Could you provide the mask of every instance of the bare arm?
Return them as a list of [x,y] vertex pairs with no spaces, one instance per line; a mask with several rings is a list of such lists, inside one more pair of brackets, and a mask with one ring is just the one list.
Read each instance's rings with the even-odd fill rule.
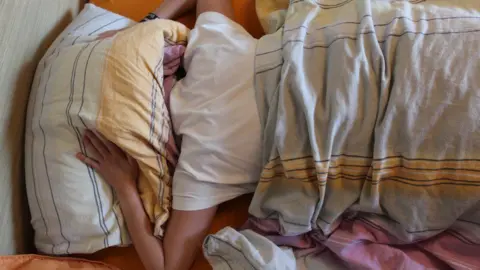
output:
[[166,263],[166,270],[177,270],[190,269],[196,257],[197,253],[201,250],[201,246],[210,226],[217,209],[216,207],[206,209],[197,211],[185,211],[173,210],[171,217],[168,224],[166,234],[164,239]]
[[156,237],[154,236],[151,222],[145,212],[139,195],[136,190],[125,190],[122,192],[117,192],[121,208],[126,221],[128,230],[134,246],[146,270],[158,270],[165,269],[164,264],[165,260],[161,241]]
[[[138,193],[136,181],[139,173],[138,165],[135,160],[115,145],[101,136],[87,130],[84,137],[84,143],[88,150],[88,157],[81,153],[77,153],[77,158],[94,169],[102,175],[103,179],[113,187],[119,199],[121,208],[134,246],[145,268],[149,270],[178,270],[189,269],[194,261],[216,211],[217,207],[196,211],[173,211],[168,224],[163,244],[153,233],[153,227],[145,211],[140,197]],[[163,245],[167,247],[164,251]]]
[[165,0],[154,12],[159,18],[168,19],[174,19],[187,12],[195,8],[195,3],[196,5],[197,0]]
[[112,186],[118,196],[121,208],[126,221],[128,230],[136,250],[145,268],[149,270],[159,270],[164,269],[164,254],[162,248],[162,243],[154,236],[151,222],[150,221],[144,210],[143,205],[137,190],[137,186],[136,182],[138,177],[139,171],[137,162],[130,156],[124,152],[114,144],[99,135],[87,130],[84,136],[84,142],[89,154],[87,158],[83,153],[77,153],[77,158],[97,171],[103,178],[108,183]]
[[220,13],[229,18],[233,20],[234,18],[234,12],[232,2],[232,0],[198,0],[197,3],[197,18],[202,13],[211,11]]

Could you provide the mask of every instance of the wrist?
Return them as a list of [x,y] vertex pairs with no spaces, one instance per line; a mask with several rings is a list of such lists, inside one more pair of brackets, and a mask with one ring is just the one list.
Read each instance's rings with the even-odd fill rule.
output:
[[138,191],[136,187],[135,186],[127,185],[123,185],[123,186],[115,188],[114,188],[116,193],[120,200],[121,199],[129,198],[133,196],[138,196]]

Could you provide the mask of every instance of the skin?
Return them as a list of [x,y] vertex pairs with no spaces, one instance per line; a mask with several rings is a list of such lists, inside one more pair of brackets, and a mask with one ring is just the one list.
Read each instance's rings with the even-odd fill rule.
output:
[[[79,153],[75,156],[80,160],[97,171],[107,183],[111,185],[117,194],[133,244],[146,270],[177,270],[189,269],[193,263],[215,215],[217,207],[196,211],[181,211],[173,209],[171,216],[167,225],[163,241],[153,235],[153,227],[145,211],[137,189],[137,181],[139,173],[138,163],[133,158],[99,134],[88,129],[83,136],[84,143],[88,150],[89,156]],[[221,13],[228,17],[233,19],[233,9],[230,0],[166,0],[155,12],[160,18],[173,19],[197,6],[197,16],[204,12],[213,11]],[[114,35],[117,31],[102,34],[100,39]]]

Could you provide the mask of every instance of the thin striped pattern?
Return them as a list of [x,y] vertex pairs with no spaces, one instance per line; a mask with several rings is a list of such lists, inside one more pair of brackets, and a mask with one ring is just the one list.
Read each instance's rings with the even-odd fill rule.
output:
[[[78,65],[79,58],[80,58],[82,53],[91,45],[87,43],[80,51],[77,57],[73,66],[71,77],[70,94],[69,104],[67,105],[66,114],[67,120],[71,129],[74,130],[77,140],[80,149],[83,154],[88,155],[84,144],[83,143],[82,134],[78,127],[73,124],[71,109],[71,105],[73,104],[73,98],[75,91],[75,84]],[[104,241],[104,247],[108,247],[108,234],[106,229],[106,225],[102,221],[102,216],[101,211],[99,203],[99,197],[98,190],[96,184],[95,174],[91,168],[85,164],[89,177],[93,187],[95,203],[99,221],[100,226],[105,236]]]
[[[472,160],[454,160],[456,167],[452,167],[451,159],[433,161],[428,159],[414,159],[410,158],[406,159],[396,157],[373,159],[369,157],[364,158],[356,156],[348,156],[340,155],[324,161],[316,161],[311,157],[303,157],[285,160],[275,159],[266,164],[260,178],[263,183],[281,179],[305,181],[316,181],[321,182],[338,179],[345,180],[364,180],[373,185],[390,181],[407,185],[416,186],[429,186],[448,185],[471,186],[473,187],[480,186],[480,171],[468,168],[480,168],[480,161]],[[403,164],[410,164],[411,169],[404,168]],[[326,163],[319,167],[319,162]],[[392,171],[391,167],[400,169]]]
[[[54,243],[50,235],[49,228],[46,221],[45,216],[40,201],[38,193],[37,183],[37,179],[35,177],[35,170],[36,166],[34,166],[35,162],[34,156],[32,152],[31,156],[32,172],[32,179],[34,192],[37,206],[38,206],[41,218],[43,222],[45,229],[46,236],[50,238],[50,242]],[[49,58],[56,54],[56,57],[52,61],[59,57],[60,49],[62,45],[65,40],[67,35],[64,35],[58,43],[55,48],[50,55]],[[104,14],[101,14],[90,19],[86,22],[75,28],[73,31],[75,31],[79,29],[92,21],[96,18]],[[32,135],[31,148],[33,152],[34,148],[35,134],[32,127]],[[41,60],[43,63],[43,67],[42,74],[45,70],[47,65],[46,62],[46,57]],[[46,88],[48,84],[50,77],[51,70],[54,66],[51,66],[49,72],[48,78],[45,87],[45,96],[46,92]],[[40,76],[38,80],[38,85],[33,89],[39,89],[40,84],[42,76]],[[36,108],[36,103],[38,98],[34,98],[33,108]],[[55,245],[56,244],[52,244],[52,253],[54,253]],[[56,209],[58,219],[60,224],[60,218],[58,214],[58,210]],[[70,243],[67,239],[68,243],[67,252],[68,255],[68,248],[70,247]],[[42,133],[44,137],[46,136],[42,128]],[[41,91],[36,90],[38,96]],[[45,152],[44,155],[44,161],[46,164],[45,157]],[[43,100],[42,102],[42,111],[43,109]],[[63,232],[61,229],[61,233],[63,237]],[[108,12],[103,13],[107,14]],[[39,121],[41,121],[41,117]],[[45,143],[45,137],[44,140]]]
[[[36,166],[34,156],[35,147],[34,149],[35,135],[35,133],[33,127],[33,117],[31,116],[32,117],[31,130],[31,145],[30,145],[32,153],[31,154],[31,161],[32,177],[33,191],[35,195],[36,203],[39,209],[40,215],[45,229],[45,233],[52,243],[53,243],[53,239],[50,235],[49,228],[46,221],[44,212],[43,212],[38,193],[37,181],[38,181],[35,176],[35,170]],[[37,100],[39,99],[38,95],[40,94],[39,88],[40,84],[40,80],[39,79],[39,84],[37,88],[36,89],[36,96],[34,99],[33,104],[33,108],[36,108],[37,104]],[[44,60],[44,66],[46,66],[46,62]],[[52,246],[52,251],[53,249],[53,244]],[[32,113],[33,115],[33,111],[32,109]]]
[[74,32],[84,28],[85,27],[90,23],[96,19],[103,16],[107,14],[109,14],[109,12],[105,11],[107,12],[104,12],[95,16],[94,16],[86,21],[85,23],[81,24],[71,31]]
[[[106,247],[110,246],[108,238],[110,233],[106,225],[105,217],[103,211],[103,204],[98,185],[98,182],[95,171],[90,167],[88,167],[89,172],[93,177],[93,185],[95,197],[96,201],[98,198],[98,213],[101,227],[105,234],[105,240],[104,240]],[[81,112],[84,104],[84,98],[87,76],[87,72],[90,59],[95,49],[103,40],[99,40],[99,41],[95,43],[91,50],[89,54],[85,65],[84,74],[84,78],[83,85],[81,103],[77,114],[84,128],[86,129],[88,128],[81,116]],[[120,226],[117,219],[117,226],[120,227]],[[79,132],[78,126],[76,128],[77,132]],[[84,147],[85,153],[87,153],[85,146]],[[112,198],[113,200],[113,195]]]
[[[42,126],[42,118],[44,106],[45,98],[47,94],[48,88],[48,82],[50,81],[51,73],[53,66],[51,64],[49,71],[47,79],[45,85],[39,116],[39,120],[38,124],[43,136],[43,149],[42,153],[45,169],[45,175],[47,179],[48,185],[50,191],[50,195],[56,216],[58,221],[60,234],[67,243],[67,248],[65,252],[67,254],[69,254],[68,250],[70,246],[70,242],[64,234],[62,223],[56,202],[54,196],[51,181],[48,170],[48,167],[46,159],[46,150],[47,146],[46,139],[46,135],[43,127]],[[56,255],[55,250],[56,245],[52,242],[52,248],[51,253]]]
[[[36,233],[43,233],[47,238],[41,241],[42,246],[48,243],[47,250],[41,251],[54,254],[70,254],[74,243],[74,231],[69,230],[71,227],[62,211],[60,202],[56,195],[62,194],[57,189],[52,173],[51,163],[46,160],[52,146],[47,141],[48,132],[47,123],[44,119],[47,108],[43,109],[49,101],[48,95],[51,90],[50,82],[54,75],[56,59],[60,56],[61,49],[65,47],[65,42],[71,43],[69,36],[75,35],[72,45],[75,45],[80,38],[82,33],[72,33],[102,22],[100,18],[112,13],[105,11],[99,12],[94,10],[91,17],[86,13],[80,16],[82,22],[76,22],[78,18],[72,23],[77,25],[73,28],[67,28],[57,40],[53,44],[47,55],[43,57],[36,72],[36,80],[35,84],[32,88],[32,93],[37,97],[32,99],[33,108],[31,116],[28,118],[38,117],[30,124],[32,128],[31,135],[32,140],[28,147],[31,149],[32,191],[32,201],[38,208],[37,212],[39,216],[40,226],[36,227]],[[108,246],[108,230],[105,223],[105,216],[103,214],[101,197],[98,202],[100,209],[100,227],[107,232],[104,243]],[[122,231],[118,217],[118,213],[113,209],[115,216],[116,223],[120,229],[120,240],[123,244]],[[66,113],[72,110],[73,103],[73,93],[71,93],[67,105]],[[115,27],[114,24],[119,19],[103,24],[99,30],[104,29],[110,26]],[[43,161],[39,158],[35,158],[34,152],[36,148],[43,152]],[[44,163],[45,173],[39,173],[39,162]],[[84,57],[77,56],[74,60],[75,70],[79,62]],[[94,182],[98,182],[93,171],[89,175]],[[52,236],[60,234],[64,241],[60,241]],[[73,126],[73,119],[67,119],[68,125]],[[36,122],[38,126],[41,136],[36,132]],[[88,48],[83,46],[79,50],[83,52]],[[53,203],[53,208],[45,203]],[[95,190],[96,197],[101,196]],[[57,222],[51,218],[56,216]],[[79,143],[83,152],[84,152],[83,146]],[[73,79],[70,84],[75,84]],[[79,129],[74,129],[77,134]],[[93,189],[99,190],[98,186]],[[111,189],[112,195],[114,199],[114,194]],[[59,227],[55,226],[58,221]],[[39,182],[44,180],[49,182],[41,182]],[[46,189],[42,190],[43,185]],[[90,57],[87,60],[87,66]],[[48,195],[48,189],[51,195]],[[67,44],[69,48],[71,44]]]
[[115,19],[115,20],[104,25],[95,30],[88,34],[88,36],[90,36],[96,33],[102,29],[104,29],[104,28],[117,22],[123,20],[129,20],[126,18],[117,18],[119,19]]

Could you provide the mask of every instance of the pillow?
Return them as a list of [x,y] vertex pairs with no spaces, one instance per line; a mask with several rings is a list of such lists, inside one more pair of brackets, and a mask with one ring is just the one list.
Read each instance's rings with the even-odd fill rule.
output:
[[191,211],[209,208],[244,194],[253,192],[259,179],[262,166],[261,161],[261,131],[254,90],[254,64],[256,41],[243,27],[217,12],[207,12],[199,16],[195,28],[192,30],[184,60],[185,68],[187,72],[186,77],[175,85],[171,95],[171,113],[176,135],[182,136],[182,149],[173,179],[173,209]]
[[95,129],[137,159],[140,167],[139,188],[146,212],[155,226],[155,235],[163,235],[162,226],[168,218],[170,203],[170,175],[168,163],[175,163],[175,152],[169,115],[164,97],[168,95],[163,83],[164,69],[169,72],[181,60],[176,58],[163,65],[163,59],[182,52],[189,31],[185,26],[171,21],[159,20],[135,25],[109,38],[99,39],[98,35],[106,31],[124,28],[133,25],[132,21],[91,5],[86,5],[85,9],[55,42],[39,64],[32,89],[27,117],[26,140],[26,176],[27,192],[37,248],[41,253],[56,254],[91,253],[110,246],[125,245],[130,242],[118,202],[112,189],[90,168],[75,159],[75,152],[86,151],[81,138],[86,128]]

